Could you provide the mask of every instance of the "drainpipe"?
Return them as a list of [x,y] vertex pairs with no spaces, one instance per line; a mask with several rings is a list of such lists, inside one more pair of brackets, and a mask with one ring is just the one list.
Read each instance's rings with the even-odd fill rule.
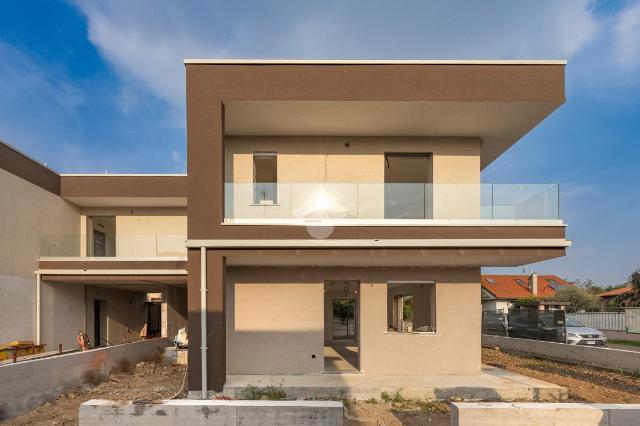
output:
[[202,387],[201,394],[201,399],[206,400],[207,398],[207,319],[207,280],[206,260],[207,255],[205,247],[201,247],[200,272],[201,270],[200,282],[201,302],[200,306],[201,312],[201,383]]
[[35,342],[38,346],[41,342],[41,277],[40,272],[36,272],[36,290],[35,323]]

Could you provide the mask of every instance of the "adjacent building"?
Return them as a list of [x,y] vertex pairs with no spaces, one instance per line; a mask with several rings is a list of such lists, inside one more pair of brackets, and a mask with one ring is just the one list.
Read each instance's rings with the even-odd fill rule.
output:
[[185,245],[187,221],[186,215],[187,179],[185,175],[61,175],[4,143],[0,143],[0,292],[0,342],[29,340],[46,345],[44,350],[77,349],[76,337],[81,329],[87,333],[93,346],[113,345],[156,336],[174,337],[187,323],[187,266]]
[[549,310],[563,310],[568,303],[564,302],[550,301],[559,289],[573,284],[555,275],[540,275],[536,273],[528,275],[482,275],[482,309],[489,311],[499,311],[506,313],[520,303],[521,307],[530,309]]

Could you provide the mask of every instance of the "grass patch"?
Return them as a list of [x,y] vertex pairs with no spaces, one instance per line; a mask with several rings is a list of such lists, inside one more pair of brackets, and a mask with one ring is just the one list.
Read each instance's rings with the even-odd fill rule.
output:
[[387,391],[382,391],[380,396],[382,401],[386,403],[390,401],[391,401],[391,397]]
[[273,385],[266,387],[263,393],[264,397],[268,400],[282,400],[287,398],[287,395],[283,388],[282,383],[277,386],[273,386]]
[[263,389],[256,387],[258,386],[251,385],[247,386],[242,392],[242,399],[247,400],[283,400],[287,398],[287,395],[283,388],[282,384],[276,386],[272,385],[268,386]]
[[261,400],[263,396],[263,391],[253,385],[248,385],[242,392],[242,398],[246,400]]
[[370,398],[366,400],[365,403],[370,404],[378,404],[378,400],[375,398]]
[[631,346],[636,347],[640,347],[640,341],[631,340],[617,339],[611,339],[607,341],[610,344],[615,344]]

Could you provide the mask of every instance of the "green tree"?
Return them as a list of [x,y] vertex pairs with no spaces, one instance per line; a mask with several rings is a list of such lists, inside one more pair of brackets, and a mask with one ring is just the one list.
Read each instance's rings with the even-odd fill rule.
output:
[[569,304],[566,308],[567,312],[575,312],[583,310],[586,311],[597,311],[601,302],[598,297],[590,293],[580,286],[571,285],[573,286],[566,286],[558,290],[554,296],[548,300],[562,302],[569,302]]
[[632,273],[629,277],[627,285],[631,285],[631,290],[630,294],[626,295],[627,300],[629,301],[628,306],[632,306],[636,307],[640,306],[640,268]]

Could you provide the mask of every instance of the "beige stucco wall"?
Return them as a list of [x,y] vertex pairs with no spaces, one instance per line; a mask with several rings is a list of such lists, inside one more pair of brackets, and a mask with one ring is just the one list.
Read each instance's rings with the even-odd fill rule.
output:
[[[0,242],[0,342],[15,340],[33,340],[35,336],[35,272],[39,256],[50,250],[55,254],[79,255],[79,242],[77,238],[80,227],[80,216],[78,210],[59,197],[0,168]],[[53,300],[65,301],[57,304],[50,299],[52,287],[43,286],[42,291],[43,317],[42,342],[47,345],[46,349],[57,349],[58,343],[69,343],[68,334],[73,342],[77,332],[76,323],[83,318],[72,301],[77,299],[76,289],[57,288],[61,293]],[[52,334],[52,330],[56,330],[57,334]]]
[[[187,229],[186,208],[132,208],[128,209],[86,209],[82,211],[84,222],[87,216],[116,216],[116,256],[128,257],[167,256],[186,256],[186,250],[185,245]],[[82,229],[86,229],[86,224]]]
[[[226,182],[235,184],[227,186],[226,195],[231,207],[226,208],[227,213],[237,219],[328,217],[342,219],[379,219],[384,217],[384,190],[385,152],[415,152],[432,153],[434,218],[456,219],[479,218],[480,149],[482,140],[475,138],[385,137],[271,137],[234,136],[225,138]],[[252,206],[253,151],[277,151],[278,206]],[[318,197],[323,200],[319,203],[324,211],[318,212]],[[324,208],[326,204],[332,205],[329,209]]]
[[227,374],[300,374],[321,373],[323,369],[323,290],[324,286],[323,282],[311,283],[298,283],[294,281],[264,282],[251,271],[234,270],[227,275],[226,301],[227,309],[226,319],[227,333]]
[[[227,270],[227,374],[307,374],[321,372],[323,367],[321,357],[324,337],[323,292],[325,280],[360,280],[360,301],[359,330],[361,354],[360,367],[365,374],[388,375],[478,374],[480,370],[480,268],[451,269],[389,268],[248,268],[232,267]],[[401,334],[387,332],[387,282],[397,280],[435,282],[437,296],[435,311],[437,332],[433,334]]]
[[125,339],[129,341],[135,341],[140,340],[140,333],[146,321],[146,293],[91,286],[87,286],[86,293],[86,331],[91,340],[91,344],[95,344],[94,327],[94,300],[105,301],[101,311],[102,337],[107,339],[113,345],[125,343]]

